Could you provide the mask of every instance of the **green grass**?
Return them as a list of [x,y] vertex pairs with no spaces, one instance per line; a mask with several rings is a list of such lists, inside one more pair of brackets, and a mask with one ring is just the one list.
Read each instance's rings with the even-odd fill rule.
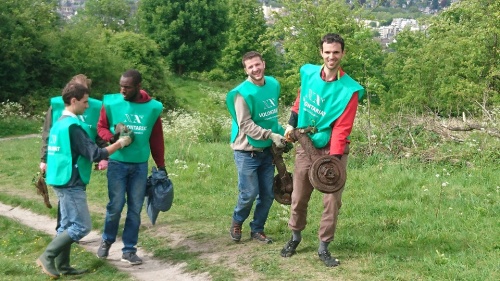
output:
[[[48,280],[47,276],[41,273],[41,269],[36,265],[35,261],[52,239],[53,237],[41,232],[32,230],[32,229],[0,215],[0,231],[2,235],[0,239],[0,266],[1,280]],[[73,267],[89,270],[89,273],[77,277],[78,280],[134,280],[126,274],[117,271],[117,269],[96,258],[94,254],[86,251],[81,247],[73,245],[71,259],[71,263]],[[74,280],[76,277],[66,276],[62,276],[61,280]]]
[[[160,214],[156,227],[141,227],[139,245],[152,252],[159,258],[174,262],[187,262],[189,270],[196,272],[209,271],[215,280],[236,280],[251,274],[260,280],[311,280],[330,279],[332,274],[342,280],[498,280],[499,273],[500,242],[497,237],[499,232],[500,194],[497,180],[498,166],[458,167],[419,163],[411,159],[395,161],[382,161],[354,155],[350,158],[349,174],[335,241],[331,244],[331,251],[342,260],[341,268],[325,269],[316,257],[318,220],[322,210],[320,193],[315,192],[310,203],[308,226],[304,231],[297,255],[289,259],[280,258],[279,252],[290,235],[287,225],[289,209],[276,203],[272,206],[266,230],[276,243],[268,246],[250,242],[248,220],[244,226],[243,243],[236,244],[229,240],[228,229],[236,198],[236,174],[231,151],[227,143],[190,143],[171,137],[166,142],[166,163],[175,187],[175,200],[171,210]],[[38,213],[55,217],[54,210],[46,209],[31,184],[31,179],[37,168],[39,139],[2,141],[0,148],[0,178],[0,201],[29,208]],[[106,178],[104,173],[95,172],[87,190],[95,229],[102,230],[106,198]],[[33,253],[20,253],[20,268],[29,268],[43,247],[39,246]],[[87,263],[97,262],[93,255],[89,255]],[[5,229],[11,235],[16,233],[10,227]],[[148,225],[147,218],[143,212],[144,223]],[[218,256],[215,261],[206,256]]]
[[31,134],[40,133],[43,123],[42,121],[38,121],[33,118],[22,118],[9,117],[0,119],[0,138],[6,137],[23,135],[27,134]]
[[[280,257],[279,252],[291,235],[288,227],[289,207],[276,203],[272,206],[266,226],[266,233],[276,242],[270,245],[262,245],[249,240],[249,219],[244,223],[242,243],[232,243],[228,231],[237,197],[237,178],[232,151],[228,143],[229,127],[216,127],[216,122],[206,117],[211,113],[218,119],[228,118],[220,98],[226,90],[221,86],[210,88],[195,80],[173,78],[173,87],[190,112],[201,112],[202,122],[184,117],[166,119],[176,121],[165,125],[169,128],[183,125],[181,130],[165,134],[165,152],[167,169],[174,184],[175,198],[171,211],[160,213],[156,226],[151,226],[145,212],[138,245],[151,252],[158,258],[174,263],[187,263],[187,270],[194,272],[209,272],[213,280],[353,280],[357,281],[388,280],[488,280],[500,280],[500,186],[498,182],[500,140],[480,132],[465,133],[459,136],[463,142],[449,141],[427,128],[427,123],[415,124],[416,118],[398,119],[396,124],[372,116],[370,134],[374,136],[371,145],[366,138],[367,115],[361,106],[353,133],[347,180],[336,236],[330,247],[331,252],[343,262],[339,268],[326,269],[317,257],[319,219],[322,211],[322,195],[315,191],[309,204],[308,223],[296,255],[286,259]],[[55,210],[45,208],[41,197],[36,194],[31,179],[38,170],[40,138],[0,141],[0,202],[30,209],[34,212],[55,218]],[[95,171],[87,190],[94,230],[102,231],[107,196],[105,172]],[[33,263],[50,239],[46,238],[32,252],[18,251],[15,264],[6,264],[0,273],[19,272],[30,269],[34,273],[25,273],[30,281],[42,278]],[[76,258],[77,265],[88,265],[96,270],[91,274],[104,274],[99,280],[107,280],[108,269],[91,254]],[[15,237],[20,226],[2,228],[5,237]],[[9,247],[24,249],[24,240],[9,240]],[[293,171],[293,156],[289,154],[284,157],[289,171]],[[53,205],[56,196],[50,190]],[[374,153],[368,153],[370,145]],[[96,278],[91,275],[82,278]]]

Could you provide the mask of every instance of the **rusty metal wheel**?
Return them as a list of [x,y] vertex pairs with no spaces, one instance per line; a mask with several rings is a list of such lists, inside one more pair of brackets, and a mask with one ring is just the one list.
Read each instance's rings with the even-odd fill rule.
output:
[[292,174],[289,172],[287,172],[287,177],[290,177],[287,179],[290,179],[288,183],[285,183],[286,186],[283,186],[284,184],[278,173],[274,178],[273,189],[275,200],[279,203],[283,204],[284,205],[290,205],[291,203],[291,194],[293,189],[292,180]]
[[323,193],[332,193],[336,192],[341,189],[344,185],[346,180],[346,171],[341,162],[337,157],[328,155],[320,157],[313,162],[308,173],[311,184],[319,191]]

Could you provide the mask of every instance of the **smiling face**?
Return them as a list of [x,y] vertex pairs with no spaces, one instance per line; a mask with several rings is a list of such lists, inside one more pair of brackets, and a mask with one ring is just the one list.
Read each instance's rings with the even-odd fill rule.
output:
[[264,83],[265,63],[260,57],[256,56],[256,57],[251,58],[244,61],[244,69],[246,73],[254,84],[259,85],[263,85]]
[[322,45],[321,52],[320,52],[324,62],[325,68],[326,68],[331,71],[337,71],[340,65],[340,63],[345,53],[342,49],[342,48],[341,44],[336,42],[330,43],[326,43],[325,41]]

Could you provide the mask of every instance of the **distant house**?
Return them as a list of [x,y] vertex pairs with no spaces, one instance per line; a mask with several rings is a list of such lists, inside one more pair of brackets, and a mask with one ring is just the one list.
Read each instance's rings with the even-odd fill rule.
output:
[[59,7],[58,11],[61,16],[66,19],[69,19],[75,15],[76,15],[78,9],[79,9],[85,6],[85,1],[87,0],[60,0],[59,3]]

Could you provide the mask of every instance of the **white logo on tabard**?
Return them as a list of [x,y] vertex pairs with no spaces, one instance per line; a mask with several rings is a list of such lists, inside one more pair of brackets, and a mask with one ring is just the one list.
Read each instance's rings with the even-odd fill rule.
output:
[[144,117],[143,115],[131,114],[125,114],[125,122],[130,124],[142,124],[143,119]]

